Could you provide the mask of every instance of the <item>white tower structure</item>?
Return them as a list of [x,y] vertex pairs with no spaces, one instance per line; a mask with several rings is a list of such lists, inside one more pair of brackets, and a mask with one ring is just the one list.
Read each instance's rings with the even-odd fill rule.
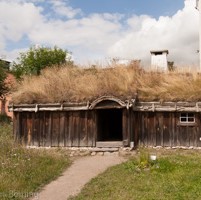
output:
[[169,53],[168,50],[160,50],[156,51],[150,51],[151,55],[151,68],[152,70],[167,71],[168,69],[167,54]]
[[200,66],[200,72],[201,70],[201,0],[196,0],[196,8],[198,9],[199,13],[199,58],[200,62],[199,60]]

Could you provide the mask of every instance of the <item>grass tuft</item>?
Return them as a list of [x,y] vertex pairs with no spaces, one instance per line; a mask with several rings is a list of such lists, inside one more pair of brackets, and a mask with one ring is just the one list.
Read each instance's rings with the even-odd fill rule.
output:
[[40,187],[49,182],[61,174],[62,171],[69,166],[70,162],[67,155],[60,150],[48,150],[26,149],[14,143],[11,126],[7,124],[1,124],[0,129],[0,183],[0,199],[7,199],[5,200],[13,199],[20,200],[27,199],[27,197],[33,195]]

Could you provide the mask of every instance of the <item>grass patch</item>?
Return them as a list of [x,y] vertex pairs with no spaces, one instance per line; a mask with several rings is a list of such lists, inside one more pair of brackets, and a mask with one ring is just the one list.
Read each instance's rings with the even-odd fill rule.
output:
[[1,124],[0,127],[0,184],[0,199],[7,199],[5,200],[14,199],[19,200],[26,199],[30,195],[37,191],[40,187],[49,182],[61,174],[63,170],[69,166],[70,162],[66,153],[61,150],[52,150],[26,149],[21,147],[14,143],[12,133],[12,129],[11,125],[5,124]]
[[148,161],[146,167],[142,162],[141,155],[131,159],[127,162],[108,169],[107,171],[96,178],[92,179],[90,183],[88,183],[77,197],[70,198],[72,200],[90,199],[97,200],[103,199],[105,200],[114,199],[119,200],[123,199],[148,200],[153,200],[157,199],[166,200],[200,199],[201,193],[201,159],[200,152],[192,151],[168,151],[159,156],[158,157],[157,161],[153,162]]

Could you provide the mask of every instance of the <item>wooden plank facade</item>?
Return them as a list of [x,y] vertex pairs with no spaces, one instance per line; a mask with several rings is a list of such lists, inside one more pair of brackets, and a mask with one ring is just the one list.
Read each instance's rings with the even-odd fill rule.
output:
[[150,146],[157,147],[155,146],[168,147],[201,147],[201,113],[195,113],[195,123],[180,123],[180,114],[182,113],[176,112],[139,112],[139,111],[134,114],[135,118],[133,123],[135,127],[135,143],[142,146]]
[[94,111],[72,111],[66,112],[56,111],[58,112],[45,111],[34,113],[36,112],[25,112],[14,112],[14,134],[17,140],[25,144],[32,146],[40,146],[49,147],[47,146],[56,147],[81,147],[88,146],[95,147],[95,131],[96,127],[94,121]]
[[134,142],[135,147],[139,146],[150,146],[154,147],[158,146],[165,147],[201,147],[201,103],[179,102],[175,103],[171,102],[162,103],[156,102],[135,102],[135,100],[123,101],[114,97],[105,96],[95,100],[91,104],[90,102],[75,104],[56,104],[22,105],[13,105],[9,106],[10,111],[14,111],[14,117],[13,122],[15,139],[25,145],[31,146],[56,147],[96,147],[96,142],[121,141],[123,146],[130,146],[131,142]]

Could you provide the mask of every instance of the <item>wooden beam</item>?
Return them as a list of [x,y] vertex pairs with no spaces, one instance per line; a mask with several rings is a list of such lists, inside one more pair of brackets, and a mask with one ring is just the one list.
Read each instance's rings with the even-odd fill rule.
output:
[[96,103],[103,99],[98,99],[100,100],[92,103],[94,103],[93,107],[89,102],[73,103],[66,103],[60,104],[62,103],[48,104],[29,104],[13,105],[9,105],[9,111],[14,112],[29,112],[50,111],[73,111],[97,109],[101,109],[128,108],[132,107],[133,111],[152,112],[177,112],[175,111],[182,112],[201,112],[201,102],[148,102],[139,102],[125,101],[124,103],[120,103],[117,105],[102,105],[98,106]]
[[182,112],[201,112],[201,102],[166,102],[162,103],[158,102],[140,102],[135,105],[133,105],[133,109],[134,111],[138,111],[147,112],[145,111],[152,112],[177,112],[175,111]]

